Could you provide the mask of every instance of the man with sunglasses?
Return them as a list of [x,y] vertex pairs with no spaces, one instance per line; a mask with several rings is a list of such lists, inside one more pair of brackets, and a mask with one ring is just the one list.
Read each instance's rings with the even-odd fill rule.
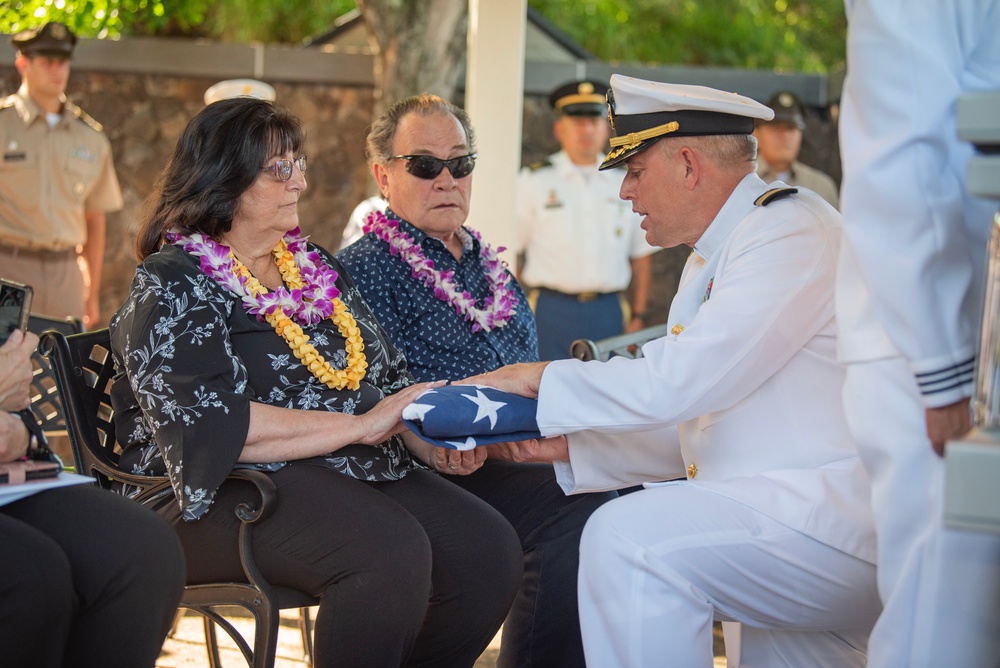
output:
[[[647,244],[638,217],[618,196],[620,180],[618,173],[597,171],[609,138],[605,98],[608,86],[598,81],[584,80],[561,84],[548,98],[557,115],[552,128],[562,150],[522,170],[518,180],[517,229],[518,276],[529,289],[529,296],[537,319],[540,359],[569,358],[572,341],[581,338],[596,340],[643,328],[646,324],[652,253],[658,249]],[[634,285],[631,306],[624,295],[632,281]]]
[[[406,354],[409,369],[417,380],[460,379],[513,363],[538,360],[535,322],[524,291],[489,246],[466,222],[476,157],[474,131],[465,111],[436,96],[422,95],[400,100],[372,124],[366,147],[371,170],[388,207],[384,214],[377,212],[367,217],[365,237],[337,254],[394,344]],[[498,666],[582,667],[584,663],[577,608],[576,582],[580,533],[592,512],[615,493],[564,496],[549,465],[519,464],[486,459],[485,447],[463,452],[438,448],[431,466],[502,513],[518,533],[524,553],[524,578],[504,628]]]
[[[0,258],[6,276],[34,286],[33,310],[48,316],[81,318],[91,328],[100,320],[99,292],[104,258],[106,213],[122,209],[123,201],[112,160],[111,145],[100,124],[66,99],[65,91],[70,71],[69,61],[78,38],[63,24],[54,22],[15,34],[10,41],[18,51],[14,63],[23,80],[19,91],[0,102],[0,146],[3,152],[0,164]],[[81,272],[78,255],[83,259],[87,271]]]

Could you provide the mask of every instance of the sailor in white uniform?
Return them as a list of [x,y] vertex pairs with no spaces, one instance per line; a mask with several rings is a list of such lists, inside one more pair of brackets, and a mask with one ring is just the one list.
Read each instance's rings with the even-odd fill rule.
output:
[[934,0],[918,3],[901,0],[855,0],[848,2],[848,74],[844,88],[840,131],[844,171],[842,207],[845,233],[836,297],[841,361],[847,365],[844,408],[870,476],[878,539],[878,585],[885,609],[872,634],[869,664],[872,668],[976,667],[1000,665],[1000,535],[945,528],[943,514],[945,460],[939,456],[948,440],[961,437],[970,425],[970,406],[985,273],[986,245],[997,202],[971,196],[964,185],[973,147],[957,138],[956,103],[963,92],[1000,90],[1000,0]]
[[864,666],[868,634],[881,608],[875,590],[875,547],[867,478],[841,409],[844,370],[837,362],[833,297],[841,228],[839,213],[815,193],[763,182],[756,174],[753,120],[771,118],[772,110],[747,98],[704,87],[666,84],[613,75],[610,117],[616,133],[602,168],[627,163],[621,194],[642,216],[648,242],[658,246],[690,245],[693,249],[669,313],[670,335],[644,345],[641,360],[613,359],[606,363],[569,360],[506,367],[474,380],[539,399],[537,421],[545,440],[495,447],[491,456],[554,462],[561,484],[570,493],[648,483],[645,489],[605,504],[590,518],[581,544],[580,611],[587,662],[594,666],[711,666],[713,619],[740,623],[740,648],[726,644],[732,666]]

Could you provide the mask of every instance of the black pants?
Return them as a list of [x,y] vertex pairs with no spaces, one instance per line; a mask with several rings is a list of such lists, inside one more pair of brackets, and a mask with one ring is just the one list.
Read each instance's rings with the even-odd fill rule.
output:
[[[271,475],[279,491],[275,514],[254,528],[254,558],[268,582],[304,591],[322,599],[315,624],[315,655],[317,667],[472,666],[500,627],[514,597],[522,573],[519,540],[507,521],[489,506],[431,471],[412,471],[403,480],[381,483],[362,482],[315,464],[296,462]],[[183,522],[173,502],[162,510],[176,528],[187,555],[190,583],[243,579],[236,549],[237,522],[233,510],[244,484],[230,481],[222,486],[210,512],[197,522]]]
[[450,481],[484,500],[503,515],[514,527],[521,541],[524,557],[524,574],[515,602],[504,624],[500,655],[497,665],[502,668],[583,668],[584,659],[577,604],[577,580],[580,536],[587,519],[598,506],[618,495],[613,492],[566,496],[556,481],[552,465],[518,464],[488,459],[482,468],[468,476],[446,476]]
[[0,625],[0,664],[7,668],[108,667],[136,668],[153,667],[172,622],[184,585],[184,558],[176,536],[167,523],[148,510],[131,501],[88,484],[41,492],[0,508]]

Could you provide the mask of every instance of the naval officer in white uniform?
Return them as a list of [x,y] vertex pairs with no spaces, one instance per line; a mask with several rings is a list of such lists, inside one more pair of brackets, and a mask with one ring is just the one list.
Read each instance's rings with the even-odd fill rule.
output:
[[964,185],[973,147],[957,138],[956,101],[963,92],[1000,90],[1000,0],[932,0],[916,3],[900,0],[852,0],[847,3],[849,23],[847,51],[849,73],[844,86],[840,133],[844,170],[842,199],[845,233],[837,291],[840,355],[847,368],[844,399],[848,419],[870,476],[878,539],[878,585],[885,609],[872,634],[869,667],[946,668],[1000,665],[1000,535],[945,528],[943,514],[945,460],[940,457],[947,440],[959,438],[968,430],[979,322],[983,306],[986,246],[997,202],[971,196]]
[[833,292],[841,229],[839,213],[815,193],[764,183],[756,174],[753,120],[770,118],[773,111],[747,98],[703,87],[666,84],[613,75],[610,115],[616,135],[602,169],[627,163],[621,194],[642,216],[648,242],[658,246],[690,245],[693,249],[669,314],[672,333],[643,347],[644,358],[591,362],[568,360],[505,367],[474,380],[538,399],[538,425],[547,439],[494,448],[491,456],[554,462],[560,482],[568,493],[648,483],[646,489],[607,503],[590,518],[581,543],[580,612],[587,663],[594,666],[712,666],[712,620],[741,622],[741,655],[727,649],[732,666],[864,666],[868,634],[881,608],[875,590],[875,546],[867,479],[841,410],[842,368],[836,361]]

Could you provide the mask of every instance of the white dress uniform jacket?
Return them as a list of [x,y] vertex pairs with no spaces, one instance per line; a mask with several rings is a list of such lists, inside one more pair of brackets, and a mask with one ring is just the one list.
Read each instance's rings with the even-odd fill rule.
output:
[[598,292],[603,293],[618,292],[627,289],[631,278],[630,260],[646,256],[658,250],[646,242],[640,217],[631,211],[631,204],[618,198],[622,175],[614,171],[598,172],[596,164],[586,171],[573,164],[565,152],[560,151],[549,158],[551,165],[522,169],[518,182],[517,245],[515,253],[526,252],[527,256],[520,280],[527,286],[544,287],[564,293]]
[[770,188],[755,173],[743,179],[694,248],[669,314],[672,334],[644,345],[642,360],[613,359],[606,363],[569,360],[551,362],[542,376],[537,420],[543,435],[569,434],[570,463],[555,466],[560,482],[568,493],[625,487],[640,482],[687,476],[687,482],[739,501],[808,536],[871,563],[875,552],[867,479],[841,412],[842,367],[836,361],[833,304],[834,273],[841,231],[839,214],[815,193],[803,192],[757,207],[754,202]]
[[[848,2],[857,59],[879,75],[849,78],[841,118],[844,173],[845,244],[838,281],[838,318],[844,333],[839,340],[841,360],[850,363],[903,355],[914,374],[927,378],[963,376],[966,383],[922,386],[925,406],[945,406],[972,394],[970,361],[976,352],[987,239],[997,202],[965,196],[963,183],[973,146],[956,138],[955,101],[963,91],[1000,90],[1000,41],[995,39],[998,3],[966,0],[915,6],[902,0],[887,2]],[[877,103],[877,112],[865,107]]]

